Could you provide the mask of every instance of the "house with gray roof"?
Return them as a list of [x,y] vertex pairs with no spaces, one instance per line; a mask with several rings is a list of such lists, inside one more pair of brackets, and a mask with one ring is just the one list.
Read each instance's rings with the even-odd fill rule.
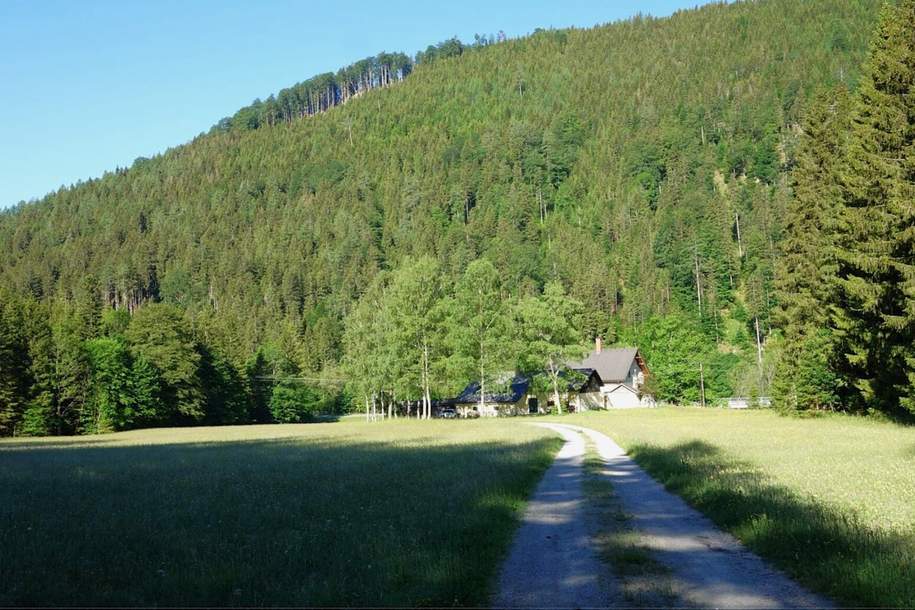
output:
[[[488,387],[481,401],[479,381],[470,382],[460,394],[455,398],[439,402],[438,407],[453,407],[461,417],[497,416],[504,415],[521,415],[547,413],[554,407],[552,393],[539,394],[532,388],[531,377],[520,374],[506,373]],[[560,397],[564,405],[573,411],[583,411],[592,408],[603,408],[603,401],[600,391],[603,381],[595,370],[588,368],[577,368],[564,371],[561,376],[563,380],[560,390]]]
[[644,391],[645,383],[650,373],[647,364],[636,347],[611,348],[603,349],[601,338],[595,340],[595,350],[581,361],[568,363],[568,367],[594,369],[599,375],[602,381],[600,391],[605,408],[629,408],[643,406],[654,406],[654,399]]

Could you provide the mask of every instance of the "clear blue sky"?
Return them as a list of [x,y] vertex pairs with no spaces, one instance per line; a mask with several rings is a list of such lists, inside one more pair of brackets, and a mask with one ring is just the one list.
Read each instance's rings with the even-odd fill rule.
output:
[[591,26],[641,13],[662,16],[700,0],[479,0],[408,2],[404,0],[365,1],[345,0],[116,0],[0,0],[0,208],[40,196],[81,179],[86,179],[189,140],[241,106],[318,73],[329,71],[383,50],[412,53],[454,35],[471,42],[475,33],[494,33],[503,29],[510,38],[528,33],[537,27]]

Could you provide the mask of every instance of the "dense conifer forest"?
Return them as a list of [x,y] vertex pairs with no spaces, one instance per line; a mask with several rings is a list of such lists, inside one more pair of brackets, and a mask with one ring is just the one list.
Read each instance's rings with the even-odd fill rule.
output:
[[303,82],[237,112],[185,145],[1,213],[0,227],[0,434],[76,433],[167,423],[292,421],[377,400],[387,410],[414,400],[416,413],[428,413],[430,400],[512,367],[542,370],[594,338],[639,345],[652,368],[657,398],[681,402],[773,394],[782,409],[832,408],[897,414],[913,408],[912,123],[915,113],[896,79],[910,87],[914,64],[912,2],[881,14],[878,0],[768,0],[711,5],[662,19],[640,17],[591,29],[541,30],[521,39],[442,42],[413,57],[385,53]]

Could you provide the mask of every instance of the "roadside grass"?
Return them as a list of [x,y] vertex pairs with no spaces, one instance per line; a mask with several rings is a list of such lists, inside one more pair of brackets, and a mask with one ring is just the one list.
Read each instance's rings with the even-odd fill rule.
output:
[[781,417],[769,411],[734,411],[686,408],[665,408],[589,413],[564,417],[563,421],[598,429],[615,439],[646,471],[744,542],[750,548],[813,589],[829,596],[844,605],[878,607],[915,607],[915,441],[915,428],[848,417],[804,419]]
[[7,440],[0,442],[0,605],[81,606],[443,606],[484,604],[514,532],[523,504],[562,443],[547,431],[504,421],[342,423],[147,430],[72,439]]
[[597,528],[595,539],[601,558],[611,566],[623,597],[627,605],[642,607],[673,607],[676,597],[670,578],[670,570],[652,557],[651,551],[641,542],[639,535],[630,527],[631,516],[624,511],[610,481],[603,474],[607,466],[590,444],[585,456],[583,488],[597,521]]

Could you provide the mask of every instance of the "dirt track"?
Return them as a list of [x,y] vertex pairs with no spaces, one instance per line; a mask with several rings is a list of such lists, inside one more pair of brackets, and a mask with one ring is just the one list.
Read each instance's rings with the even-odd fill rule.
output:
[[673,594],[672,607],[751,608],[816,608],[833,606],[828,600],[812,594],[767,564],[647,475],[616,443],[601,433],[577,426],[537,423],[562,435],[566,442],[530,500],[512,548],[500,574],[493,607],[559,607],[574,608],[631,606],[618,589],[619,582],[611,567],[601,561],[594,541],[600,517],[590,510],[582,484],[587,437],[605,463],[600,476],[608,477],[624,510],[631,515],[630,525],[654,560],[667,567],[670,573],[666,580]]

